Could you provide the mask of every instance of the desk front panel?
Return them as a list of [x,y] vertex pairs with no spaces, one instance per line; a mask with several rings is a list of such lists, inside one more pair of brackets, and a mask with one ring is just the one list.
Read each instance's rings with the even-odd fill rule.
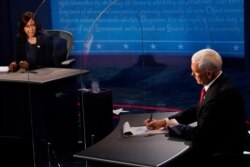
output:
[[10,137],[29,137],[31,134],[31,127],[34,131],[34,136],[39,139],[47,139],[53,137],[61,131],[61,137],[67,138],[66,132],[70,133],[72,138],[76,135],[71,135],[75,130],[69,130],[73,125],[76,130],[77,123],[77,91],[76,78],[65,78],[67,79],[58,80],[45,84],[40,85],[28,83],[0,82],[1,99],[0,104],[0,135]]

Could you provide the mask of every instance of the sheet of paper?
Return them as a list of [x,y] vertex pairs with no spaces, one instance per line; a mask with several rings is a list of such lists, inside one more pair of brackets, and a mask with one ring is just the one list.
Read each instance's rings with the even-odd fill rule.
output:
[[8,66],[0,66],[0,72],[8,72],[9,70]]
[[118,109],[113,110],[113,113],[117,115],[121,114],[119,113],[125,113],[130,111],[124,110],[122,109],[124,108],[120,108]]

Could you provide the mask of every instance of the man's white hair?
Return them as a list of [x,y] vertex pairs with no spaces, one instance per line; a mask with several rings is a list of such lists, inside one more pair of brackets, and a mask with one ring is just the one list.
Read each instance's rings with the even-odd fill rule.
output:
[[197,63],[200,70],[204,71],[208,70],[217,71],[221,70],[223,62],[222,63],[222,59],[219,53],[212,49],[202,49],[193,54],[192,59],[191,57],[191,62],[193,63]]

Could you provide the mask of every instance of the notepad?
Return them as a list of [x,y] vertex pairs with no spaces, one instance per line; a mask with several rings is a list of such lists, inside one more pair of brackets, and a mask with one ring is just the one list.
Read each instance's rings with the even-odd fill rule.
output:
[[9,70],[8,66],[0,66],[0,72],[8,72]]
[[124,110],[122,109],[124,108],[120,108],[118,109],[114,109],[113,112],[114,114],[119,115],[121,114],[119,113],[125,113],[130,111]]
[[129,123],[130,122],[125,122],[123,125],[123,135],[128,136],[147,136],[161,134],[165,134],[169,131],[167,129],[163,128],[155,130],[150,130],[146,128],[148,127],[144,126],[139,126],[131,127]]

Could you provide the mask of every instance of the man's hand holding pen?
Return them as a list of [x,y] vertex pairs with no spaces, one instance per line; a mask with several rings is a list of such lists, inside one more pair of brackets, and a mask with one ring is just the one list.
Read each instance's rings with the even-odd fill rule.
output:
[[170,127],[171,127],[175,126],[179,124],[177,120],[175,119],[171,119],[169,120],[168,118],[156,120],[157,119],[153,119],[150,115],[150,118],[149,118],[145,120],[144,119],[144,124],[148,129],[152,130],[159,129],[163,127],[165,128]]
[[167,123],[165,119],[158,120],[154,119],[153,118],[152,113],[150,116],[150,118],[149,118],[145,120],[144,119],[144,124],[148,129],[152,130],[159,129],[163,127],[165,127],[166,123]]

